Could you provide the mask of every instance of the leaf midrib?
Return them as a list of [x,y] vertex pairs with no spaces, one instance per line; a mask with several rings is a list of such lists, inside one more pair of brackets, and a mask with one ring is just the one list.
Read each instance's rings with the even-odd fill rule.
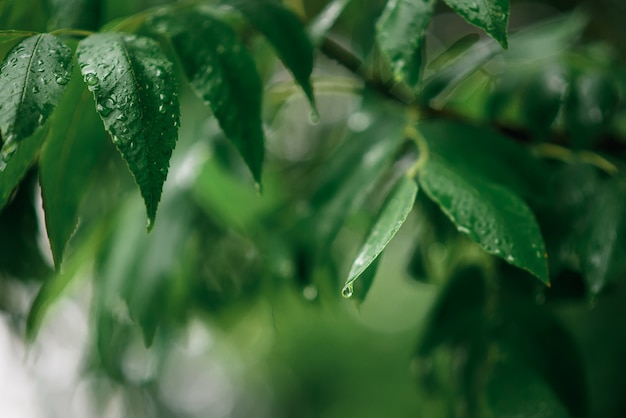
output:
[[[32,53],[27,66],[26,71],[26,77],[25,75],[21,96],[20,94],[20,99],[16,108],[15,118],[21,113],[21,107],[24,102],[29,78],[31,75],[31,70],[32,64],[34,60],[35,55],[40,43],[43,38],[44,34],[40,34],[36,36],[38,38],[33,48]],[[13,131],[15,131],[15,119],[14,120],[13,127]],[[12,133],[15,134],[15,132]]]

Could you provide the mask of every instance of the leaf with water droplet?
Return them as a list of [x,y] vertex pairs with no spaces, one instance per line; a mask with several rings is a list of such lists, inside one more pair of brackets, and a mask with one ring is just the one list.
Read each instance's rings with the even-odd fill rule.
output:
[[264,137],[261,118],[261,105],[262,85],[253,59],[232,28],[214,17],[195,11],[179,11],[179,12],[156,16],[149,22],[153,29],[170,38],[192,90],[209,105],[226,136],[235,146],[248,166],[256,182],[260,184],[264,152]]
[[468,22],[482,29],[501,44],[504,49],[508,47],[507,31],[510,5],[508,0],[444,0],[451,8]]
[[539,227],[532,212],[520,197],[507,188],[477,175],[462,171],[435,156],[431,156],[420,173],[419,182],[426,193],[442,210],[461,232],[479,244],[485,251],[498,256],[511,264],[526,270],[533,274],[546,284],[549,284],[545,246]]
[[[149,220],[153,223],[169,165],[169,161],[177,140],[180,110],[177,93],[177,82],[173,73],[173,66],[154,40],[145,37],[120,33],[101,33],[89,36],[80,42],[77,49],[78,61],[84,78],[96,100],[96,108],[106,128],[133,175],[144,199]],[[158,110],[161,106],[166,110],[162,113]],[[156,76],[157,69],[163,73]]]
[[253,26],[264,35],[273,46],[285,67],[291,71],[295,79],[302,88],[315,112],[315,101],[310,79],[313,68],[313,46],[303,26],[296,15],[278,3],[268,0],[235,0],[228,3],[240,11]]
[[98,115],[91,104],[93,100],[90,93],[80,79],[80,72],[76,69],[68,90],[52,118],[52,125],[42,150],[39,162],[41,192],[46,223],[46,228],[57,272],[61,266],[64,250],[77,225],[80,203],[91,178],[106,140],[105,133],[100,124]]
[[345,284],[344,289],[348,288],[351,289],[355,282],[368,267],[372,264],[393,238],[406,219],[415,202],[417,191],[417,185],[414,180],[403,175],[387,198],[387,199],[358,254],[352,265]]
[[433,14],[435,0],[414,1],[410,0],[389,0],[383,12],[376,25],[376,37],[381,49],[390,61],[395,77],[404,81],[414,88],[419,84],[423,55],[422,46],[424,34]]
[[12,143],[17,143],[31,136],[48,118],[62,97],[66,86],[56,82],[58,75],[71,73],[72,65],[72,50],[56,37],[49,34],[40,34],[25,39],[13,47],[6,56],[0,66],[0,103],[2,103],[2,112],[0,112],[0,132],[5,145]]
[[34,164],[36,160],[47,133],[47,126],[15,146],[15,151],[8,161],[0,161],[0,208],[3,208],[9,200],[16,187],[20,182],[30,167]]

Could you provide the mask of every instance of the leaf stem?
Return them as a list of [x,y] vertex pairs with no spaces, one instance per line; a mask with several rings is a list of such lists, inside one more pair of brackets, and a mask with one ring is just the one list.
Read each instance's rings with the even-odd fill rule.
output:
[[423,168],[429,157],[429,149],[428,145],[426,141],[423,137],[412,124],[405,127],[405,136],[415,142],[418,148],[419,156],[417,160],[411,168],[407,171],[406,175],[411,178],[415,178],[420,172]]
[[550,158],[562,161],[568,163],[579,162],[591,165],[611,175],[615,175],[620,171],[616,165],[600,155],[590,151],[576,151],[554,144],[545,143],[534,146],[533,149],[534,156],[545,158]]

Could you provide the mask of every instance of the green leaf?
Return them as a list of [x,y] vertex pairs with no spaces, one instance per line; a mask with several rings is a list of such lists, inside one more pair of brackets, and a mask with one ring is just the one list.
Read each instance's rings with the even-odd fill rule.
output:
[[253,59],[232,28],[213,17],[194,11],[185,11],[174,14],[160,15],[153,18],[151,24],[154,30],[170,38],[192,90],[211,108],[225,134],[238,150],[251,171],[256,182],[260,184],[262,167],[264,156],[264,137],[261,118],[261,106],[262,84]]
[[570,418],[571,416],[545,381],[530,369],[520,366],[510,359],[499,362],[494,368],[487,384],[487,403],[493,417],[504,418],[530,417],[537,418]]
[[507,31],[509,15],[509,0],[444,0],[451,8],[468,22],[484,30],[495,39],[506,49],[508,45],[507,36]]
[[304,28],[296,15],[279,4],[266,0],[230,0],[229,3],[242,13],[251,24],[264,35],[273,46],[284,65],[289,69],[309,100],[315,112],[315,101],[310,78],[313,68],[313,46]]
[[18,144],[16,150],[8,162],[0,162],[0,208],[4,207],[10,199],[13,192],[16,187],[25,175],[30,167],[34,164],[38,156],[41,147],[47,134],[47,129],[45,128]]
[[619,93],[615,82],[608,73],[597,71],[591,71],[578,76],[571,84],[565,105],[564,114],[566,128],[574,146],[580,148],[584,148],[590,146],[595,138],[608,127],[615,112],[619,101]]
[[422,45],[425,30],[431,19],[436,0],[423,0],[418,1],[408,0],[389,0],[383,12],[376,25],[376,33],[377,41],[384,53],[390,61],[394,75],[399,80],[403,80],[413,88],[419,83],[422,64]]
[[77,49],[78,59],[85,82],[93,93],[97,104],[96,109],[113,140],[135,178],[145,202],[148,218],[148,229],[152,227],[169,165],[169,161],[177,140],[180,113],[176,80],[173,74],[172,64],[161,51],[157,43],[149,38],[119,33],[101,33],[87,37],[80,42]]
[[436,203],[456,226],[458,230],[476,242],[486,251],[502,258],[509,263],[526,270],[533,274],[546,284],[549,284],[545,245],[534,215],[522,199],[507,188],[470,173],[457,170],[456,167],[439,160],[436,156],[431,156],[423,168],[419,178],[420,184],[429,197]]
[[418,188],[414,180],[403,175],[388,197],[375,222],[351,267],[350,271],[342,292],[344,297],[348,297],[352,296],[354,288],[354,283],[381,253],[398,231],[406,219],[414,204]]
[[49,10],[48,27],[48,31],[65,28],[73,28],[87,30],[96,30],[100,25],[100,19],[103,9],[103,0],[47,0]]
[[441,120],[433,120],[420,123],[417,128],[427,143],[430,154],[439,156],[457,171],[461,171],[470,175],[479,175],[494,183],[500,184],[525,197],[534,197],[542,195],[545,184],[545,177],[546,171],[541,161],[531,155],[527,149],[503,134],[488,128]]
[[0,69],[0,134],[3,142],[2,155],[5,160],[9,158],[14,150],[16,144],[32,135],[46,121],[61,98],[69,81],[72,69],[72,52],[69,47],[52,34],[40,34],[25,39],[14,46],[4,59]]
[[64,249],[77,225],[79,206],[106,140],[97,114],[92,104],[91,93],[87,90],[77,74],[70,84],[68,91],[52,118],[53,123],[41,153],[39,168],[41,189],[47,232],[57,270],[60,270]]
[[616,268],[619,263],[623,264],[623,245],[625,205],[626,195],[617,182],[609,181],[600,187],[590,201],[586,217],[586,223],[584,231],[577,241],[579,248],[581,269],[589,291],[593,296],[601,292],[616,272]]
[[319,45],[328,31],[330,30],[351,0],[331,0],[324,8],[311,22],[308,27],[308,32],[314,45]]
[[484,41],[480,41],[468,49],[457,58],[450,64],[423,81],[419,94],[420,101],[427,104],[432,100],[445,93],[450,91],[456,86],[496,56],[502,52],[496,42],[489,39]]
[[4,30],[0,32],[0,44],[7,43],[19,39],[21,39],[35,35],[37,33],[27,31],[13,30]]

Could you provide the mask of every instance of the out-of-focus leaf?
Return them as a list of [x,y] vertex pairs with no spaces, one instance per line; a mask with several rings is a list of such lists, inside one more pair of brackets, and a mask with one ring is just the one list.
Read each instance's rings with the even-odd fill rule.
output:
[[435,302],[428,316],[426,325],[417,348],[417,354],[421,356],[427,356],[441,344],[452,344],[467,343],[474,338],[479,338],[478,332],[482,329],[485,316],[485,306],[487,299],[487,285],[482,271],[475,266],[465,267],[453,274]]
[[624,223],[626,195],[618,183],[610,180],[604,184],[594,195],[591,200],[586,215],[586,225],[584,231],[577,241],[579,247],[581,268],[589,292],[593,295],[600,293],[619,268],[619,264],[624,268],[623,255],[624,236],[626,232]]
[[501,53],[501,49],[496,42],[489,40],[477,42],[449,65],[423,81],[422,86],[418,93],[420,101],[427,103],[436,98],[443,93],[452,89],[470,75],[488,62],[497,55]]
[[468,22],[482,29],[495,39],[506,49],[508,46],[507,31],[509,16],[509,0],[444,0],[447,4]]
[[[559,320],[546,309],[533,304],[512,299],[503,301],[501,314],[503,319],[503,324],[499,334],[504,348],[514,362],[530,373],[535,374],[565,408],[572,417],[581,418],[587,417],[588,405],[586,377],[582,358],[575,341],[568,331]],[[522,397],[519,402],[530,403]]]
[[182,11],[177,13],[162,14],[155,16],[150,23],[155,31],[170,38],[192,89],[212,110],[226,136],[235,146],[248,166],[256,182],[260,184],[262,167],[264,156],[264,137],[261,118],[261,106],[262,84],[252,58],[231,27],[211,16],[195,11]]
[[351,0],[331,0],[324,8],[311,22],[308,27],[308,32],[314,45],[318,45],[323,39],[327,32],[330,30]]
[[46,228],[57,270],[61,267],[64,250],[77,225],[79,205],[93,173],[106,139],[99,121],[98,115],[92,105],[91,95],[82,82],[79,74],[75,74],[66,94],[54,115],[50,131],[42,150],[40,160],[40,180],[46,223]]
[[19,144],[16,151],[6,164],[0,164],[0,208],[4,207],[9,200],[15,188],[27,172],[29,168],[33,165],[37,158],[41,147],[47,134],[47,128],[44,128]]
[[545,245],[534,215],[522,199],[507,188],[482,178],[459,170],[455,167],[432,156],[424,166],[419,178],[420,184],[429,197],[435,202],[456,226],[458,230],[479,244],[485,251],[500,257],[509,263],[528,271],[545,283],[549,284]]
[[2,30],[0,33],[0,44],[7,43],[16,40],[36,35],[35,33],[26,31],[14,30]]
[[6,161],[11,158],[17,144],[32,135],[39,127],[43,125],[61,99],[70,78],[72,70],[72,52],[69,47],[56,37],[49,34],[40,34],[25,39],[14,46],[4,59],[0,67],[0,133],[2,141],[2,158]]
[[33,172],[23,180],[12,201],[1,210],[0,217],[0,278],[4,275],[16,278],[29,280],[42,278],[51,273],[51,269],[41,253],[38,243],[38,237],[40,233],[37,216],[34,183],[35,177]]
[[397,150],[404,137],[403,133],[405,122],[403,115],[398,112],[396,108],[388,109],[379,108],[376,112],[367,103],[360,112],[370,121],[369,127],[363,131],[351,133],[346,140],[324,166],[324,176],[319,187],[312,198],[312,205],[319,215],[315,217],[320,221],[316,227],[316,233],[322,248],[327,248],[334,238],[341,227],[347,215],[357,208],[361,207],[382,173],[390,163],[392,157]]
[[313,46],[304,28],[296,15],[279,4],[268,0],[229,0],[228,2],[243,14],[250,23],[265,36],[275,49],[278,55],[286,67],[291,71],[315,110],[315,100],[310,79],[313,68]]
[[414,89],[419,83],[422,64],[422,45],[425,30],[429,23],[434,9],[435,0],[422,0],[418,1],[406,0],[389,0],[383,12],[376,25],[376,35],[378,43],[389,60],[396,79],[404,81]]
[[525,197],[534,197],[542,195],[545,184],[545,170],[540,160],[531,155],[527,149],[506,136],[487,128],[440,120],[433,120],[420,123],[416,127],[426,141],[431,154],[441,157],[453,170],[473,175],[479,175],[495,183],[501,184]]
[[607,74],[599,72],[589,72],[580,75],[572,82],[566,102],[564,115],[566,127],[574,147],[583,148],[590,146],[597,135],[602,133],[608,126],[615,112],[619,99],[617,87],[613,79]]
[[546,133],[554,121],[561,107],[567,86],[565,70],[559,66],[554,65],[542,69],[540,73],[531,77],[529,82],[525,87],[522,97],[522,108],[523,116],[529,128],[538,135],[542,135]]
[[514,360],[508,359],[499,362],[491,372],[487,386],[487,401],[488,407],[494,417],[503,418],[531,417],[536,418],[572,418],[546,382],[530,369],[514,364]]
[[180,114],[177,87],[171,64],[154,40],[144,37],[119,33],[102,33],[89,36],[79,43],[77,51],[78,59],[84,79],[96,100],[96,109],[113,140],[135,178],[145,202],[148,218],[148,230],[152,227],[168,170],[170,157],[177,141]]
[[439,71],[457,58],[480,40],[480,36],[475,33],[470,33],[460,38],[439,55],[432,59],[428,64],[428,69]]
[[87,30],[96,30],[99,26],[99,24],[104,5],[102,0],[47,0],[50,16],[48,20],[48,31],[64,28],[71,28]]
[[344,297],[348,297],[352,296],[354,289],[354,283],[359,277],[376,259],[395,235],[406,219],[415,202],[417,191],[417,186],[414,180],[403,175],[395,187],[389,195],[366,239],[352,265],[342,292]]

